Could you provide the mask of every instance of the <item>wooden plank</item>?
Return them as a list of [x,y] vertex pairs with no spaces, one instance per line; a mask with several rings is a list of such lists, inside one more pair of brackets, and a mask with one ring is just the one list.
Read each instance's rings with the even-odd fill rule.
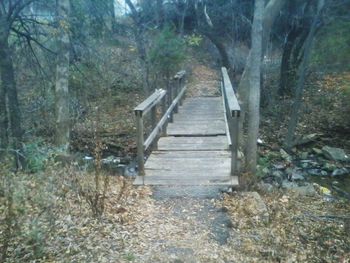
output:
[[[224,116],[226,132],[227,140],[229,145],[231,146],[232,144],[231,138],[229,130],[228,120],[227,117],[226,109],[224,106]],[[221,94],[224,94],[223,86],[223,82],[221,80]],[[225,104],[225,100],[224,96],[222,96],[222,100],[223,104]]]
[[211,124],[207,124],[193,123],[193,125],[185,125],[169,124],[168,127],[167,134],[171,136],[177,135],[178,136],[187,136],[191,135],[193,136],[197,136],[204,135],[202,136],[215,135],[224,135],[226,134],[226,130],[224,122],[221,124],[214,124],[216,123]]
[[178,121],[203,121],[220,120],[224,120],[224,119],[223,115],[212,115],[208,116],[204,115],[194,115],[190,116],[181,114],[175,114],[174,117],[174,123],[176,123]]
[[210,186],[231,186],[238,185],[238,178],[235,176],[230,176],[218,178],[201,178],[203,179],[193,178],[182,179],[176,178],[170,178],[164,179],[157,177],[147,176],[143,177],[137,176],[134,182],[134,185],[163,185],[168,186],[172,185],[176,186],[187,185],[187,186],[194,185],[199,186],[197,185]]
[[135,113],[138,112],[142,112],[140,113],[145,114],[150,110],[157,104],[159,103],[166,94],[166,91],[161,89],[159,90],[157,90],[145,100],[134,109]]
[[168,150],[176,150],[180,151],[197,150],[201,151],[206,150],[228,150],[229,148],[227,142],[227,138],[224,136],[216,136],[214,137],[164,137],[159,139],[158,145],[158,149],[163,151]]
[[167,158],[163,158],[161,159],[150,159],[146,161],[145,168],[146,170],[153,169],[167,170],[176,171],[198,171],[202,172],[203,170],[207,171],[211,171],[215,172],[215,170],[219,169],[230,170],[230,165],[231,159],[229,158],[203,159],[199,158],[195,159],[187,159],[185,158],[181,159],[177,159],[175,162]]
[[227,72],[226,68],[223,67],[221,71],[222,71],[222,75],[224,87],[224,91],[225,101],[227,102],[230,115],[233,117],[237,116],[237,118],[240,114],[240,107],[236,96],[234,91],[230,80]]
[[158,150],[160,151],[153,151],[149,159],[158,157],[174,159],[174,160],[178,158],[188,158],[186,159],[193,158],[212,158],[210,159],[217,158],[222,158],[224,157],[231,158],[231,153],[227,151],[162,151]]

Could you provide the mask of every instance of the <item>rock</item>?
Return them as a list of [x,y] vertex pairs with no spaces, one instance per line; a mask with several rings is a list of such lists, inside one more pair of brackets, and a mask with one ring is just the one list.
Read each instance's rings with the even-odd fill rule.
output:
[[349,157],[345,152],[343,149],[326,146],[325,145],[322,149],[322,152],[325,157],[331,160],[340,161],[349,161]]
[[346,168],[338,168],[340,169],[336,169],[332,172],[331,176],[333,177],[340,176],[349,175],[350,173],[350,171]]
[[315,176],[326,176],[329,174],[325,171],[320,169],[310,169],[306,172],[310,175]]
[[301,159],[307,159],[308,157],[308,152],[301,152],[299,155]]
[[274,164],[273,167],[278,170],[282,170],[285,169],[285,165],[282,163],[277,163],[279,164]]
[[337,186],[338,185],[341,183],[338,181],[333,181],[332,184],[333,185]]
[[314,141],[319,138],[320,135],[316,133],[312,134],[311,134],[304,136],[296,141],[294,144],[294,146],[297,146],[309,143]]
[[250,215],[254,217],[259,221],[265,224],[269,222],[269,214],[266,206],[260,195],[256,192],[246,192],[241,194],[244,197],[245,201],[244,200],[245,205],[244,208],[246,212]]
[[312,148],[312,150],[315,154],[320,155],[322,154],[322,150],[318,148]]
[[285,160],[289,162],[292,162],[292,158],[285,150],[281,149],[280,151],[281,157]]
[[302,173],[299,169],[300,168],[288,168],[286,171],[287,176],[288,180],[293,181],[300,181],[305,180],[305,179]]
[[282,183],[282,188],[290,191],[302,196],[313,196],[317,193],[312,184],[308,183],[304,183],[303,185],[300,185],[295,182],[291,182],[287,180],[284,180]]
[[272,172],[272,176],[279,179],[283,179],[284,175],[282,171],[278,170]]
[[292,181],[301,181],[305,180],[305,179],[302,173],[301,172],[296,170],[297,171],[293,171],[293,173],[292,173],[290,178],[291,178]]
[[336,165],[326,162],[322,167],[322,169],[328,171],[328,172],[332,172],[336,169],[337,169]]
[[270,193],[272,192],[274,188],[272,184],[267,183],[263,182],[259,182],[257,186],[259,190],[266,193]]
[[116,157],[112,155],[110,156],[109,156],[106,158],[102,159],[102,163],[105,164],[119,164],[120,162],[120,158],[118,157]]

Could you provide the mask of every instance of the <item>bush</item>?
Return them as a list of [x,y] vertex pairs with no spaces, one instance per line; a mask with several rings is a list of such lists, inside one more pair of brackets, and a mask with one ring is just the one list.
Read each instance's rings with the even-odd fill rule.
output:
[[155,40],[153,48],[151,49],[149,59],[155,71],[161,72],[163,76],[169,79],[172,74],[179,70],[179,65],[184,61],[185,57],[184,41],[176,35],[170,27],[166,27],[159,35]]

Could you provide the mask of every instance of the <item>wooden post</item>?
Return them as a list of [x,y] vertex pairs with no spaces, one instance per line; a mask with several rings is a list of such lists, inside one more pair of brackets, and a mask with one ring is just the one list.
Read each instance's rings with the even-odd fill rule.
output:
[[233,176],[239,173],[237,168],[238,166],[238,153],[239,127],[239,117],[237,116],[230,116],[230,120],[231,132],[230,131],[231,139],[231,175]]
[[[179,87],[181,91],[182,89],[185,85],[185,75],[183,76],[179,79]],[[184,94],[184,95],[180,100],[179,105],[181,106],[185,98],[186,94]]]
[[139,175],[143,176],[145,175],[144,166],[144,131],[143,120],[142,111],[135,111],[136,116],[137,132],[137,161],[138,165]]
[[[151,130],[152,130],[156,127],[157,123],[157,108],[155,104],[151,110]],[[157,148],[157,144],[158,140],[155,140],[152,147],[155,151]]]
[[[180,84],[180,80],[182,79],[176,78],[175,81],[175,96],[173,97],[177,97],[177,94],[178,96],[180,90],[181,90]],[[178,104],[180,103],[176,104],[175,108],[174,109],[174,113],[178,113]]]
[[[162,110],[162,116],[166,113],[167,109],[166,104],[166,96],[164,96],[162,100],[162,106],[161,104]],[[167,128],[167,123],[165,123],[162,128],[162,136],[166,136],[167,135],[167,131],[166,126]]]
[[[168,106],[169,108],[172,103],[174,98],[173,94],[174,96],[173,91],[173,86],[170,82],[169,85],[170,83],[169,88],[169,102]],[[173,122],[173,111],[171,111],[169,117],[169,122]]]

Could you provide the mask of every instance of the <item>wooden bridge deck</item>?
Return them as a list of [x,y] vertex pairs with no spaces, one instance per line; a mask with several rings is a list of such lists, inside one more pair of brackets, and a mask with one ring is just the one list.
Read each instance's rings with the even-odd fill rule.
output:
[[189,98],[184,101],[183,105],[179,107],[178,113],[174,115],[174,121],[168,124],[166,137],[161,137],[158,142],[158,146],[157,150],[152,152],[145,164],[145,176],[137,176],[134,182],[135,185],[238,185],[238,176],[230,176],[231,166],[231,154],[229,147],[223,102],[222,97],[198,97],[196,98]]

